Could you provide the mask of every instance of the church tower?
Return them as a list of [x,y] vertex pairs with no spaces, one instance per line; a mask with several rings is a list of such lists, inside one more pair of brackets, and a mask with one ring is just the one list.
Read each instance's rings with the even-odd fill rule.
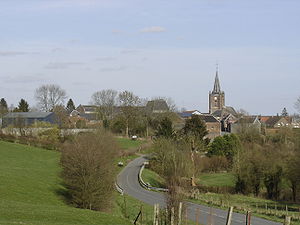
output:
[[209,113],[211,114],[218,110],[220,110],[224,108],[225,106],[225,93],[222,91],[221,91],[219,79],[218,74],[218,68],[217,68],[214,85],[214,87],[212,93],[210,90],[209,95]]

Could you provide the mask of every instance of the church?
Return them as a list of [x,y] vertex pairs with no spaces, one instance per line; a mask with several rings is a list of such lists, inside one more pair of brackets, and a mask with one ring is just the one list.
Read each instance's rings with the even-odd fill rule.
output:
[[231,132],[231,124],[235,122],[237,118],[237,113],[233,107],[225,105],[225,92],[221,90],[219,78],[218,74],[218,70],[217,69],[216,73],[213,90],[209,92],[209,114],[213,115],[216,118],[221,122],[221,131],[224,132]]
[[225,104],[225,92],[221,90],[220,82],[218,73],[218,69],[217,69],[214,83],[212,91],[209,91],[209,102],[208,113],[202,113],[197,110],[185,111],[180,114],[181,118],[185,119],[189,118],[193,115],[199,115],[203,119],[206,124],[209,133],[208,137],[212,139],[219,136],[223,133],[231,133],[231,126],[237,119],[237,113],[233,107],[227,106]]

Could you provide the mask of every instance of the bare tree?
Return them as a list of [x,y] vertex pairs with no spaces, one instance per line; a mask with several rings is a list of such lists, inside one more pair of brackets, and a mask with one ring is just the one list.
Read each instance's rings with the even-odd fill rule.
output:
[[117,156],[117,151],[118,147],[113,136],[110,134],[103,131],[98,131],[98,133],[83,134],[76,136],[75,140],[64,145],[62,149],[61,161],[62,169],[62,176],[66,185],[66,187],[70,195],[70,201],[78,207],[87,209],[98,210],[106,210],[112,207],[112,201],[114,189],[114,181],[113,177],[115,174],[115,168],[114,163]]
[[36,89],[35,92],[35,96],[34,96],[37,102],[40,109],[44,111],[52,111],[56,105],[64,104],[65,99],[67,98],[66,91],[61,88],[60,87],[60,86],[53,84],[46,84],[48,85],[43,85]]
[[177,141],[170,139],[160,138],[155,141],[153,157],[153,161],[149,164],[152,165],[155,170],[159,174],[165,179],[167,187],[169,191],[166,194],[168,212],[170,213],[173,209],[175,212],[175,221],[178,221],[179,218],[177,217],[178,213],[179,203],[183,201],[184,197],[183,193],[186,186],[186,177],[190,177],[193,173],[194,167],[193,163],[191,163],[190,152],[190,147],[189,143]]
[[295,103],[295,107],[300,114],[300,97],[298,97],[297,101]]
[[94,93],[91,98],[92,104],[98,106],[99,112],[100,113],[102,118],[105,119],[111,119],[113,115],[114,111],[114,108],[117,104],[117,100],[118,92],[114,90],[110,89],[106,89],[108,90],[102,90]]
[[120,93],[118,97],[119,98],[119,102],[121,109],[122,114],[125,120],[126,125],[126,129],[125,133],[127,137],[129,134],[129,127],[130,121],[134,119],[136,116],[139,110],[137,108],[140,104],[140,98],[132,93],[133,92],[126,91],[124,91]]
[[174,100],[170,97],[164,97],[158,96],[160,97],[155,97],[151,99],[154,100],[164,100],[167,104],[170,112],[177,112],[179,111]]

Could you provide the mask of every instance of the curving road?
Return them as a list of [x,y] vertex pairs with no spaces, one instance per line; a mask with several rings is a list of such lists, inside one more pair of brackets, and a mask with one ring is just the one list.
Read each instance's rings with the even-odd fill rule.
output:
[[[118,176],[117,181],[120,187],[123,189],[124,193],[151,205],[158,204],[161,206],[165,206],[165,198],[164,194],[147,190],[141,187],[138,180],[138,174],[141,166],[147,159],[143,156],[134,160],[127,165]],[[210,215],[210,208],[206,206],[196,204],[188,202],[186,202],[188,213],[188,219],[195,221],[196,219],[196,210],[200,210],[200,215],[199,220],[200,224],[207,224],[209,213]],[[222,209],[213,208],[212,213],[213,217],[212,220],[214,225],[226,225],[227,211],[221,210]],[[255,217],[251,217],[251,225],[279,225],[282,223],[279,223]],[[232,225],[245,225],[245,215],[238,213],[234,213],[232,220]]]

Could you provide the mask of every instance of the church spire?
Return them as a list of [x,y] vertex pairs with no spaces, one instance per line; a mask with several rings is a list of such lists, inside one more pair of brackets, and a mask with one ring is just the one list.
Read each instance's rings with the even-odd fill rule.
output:
[[217,63],[216,74],[215,78],[214,87],[212,93],[215,94],[220,94],[221,92],[220,84],[218,74],[218,65]]

